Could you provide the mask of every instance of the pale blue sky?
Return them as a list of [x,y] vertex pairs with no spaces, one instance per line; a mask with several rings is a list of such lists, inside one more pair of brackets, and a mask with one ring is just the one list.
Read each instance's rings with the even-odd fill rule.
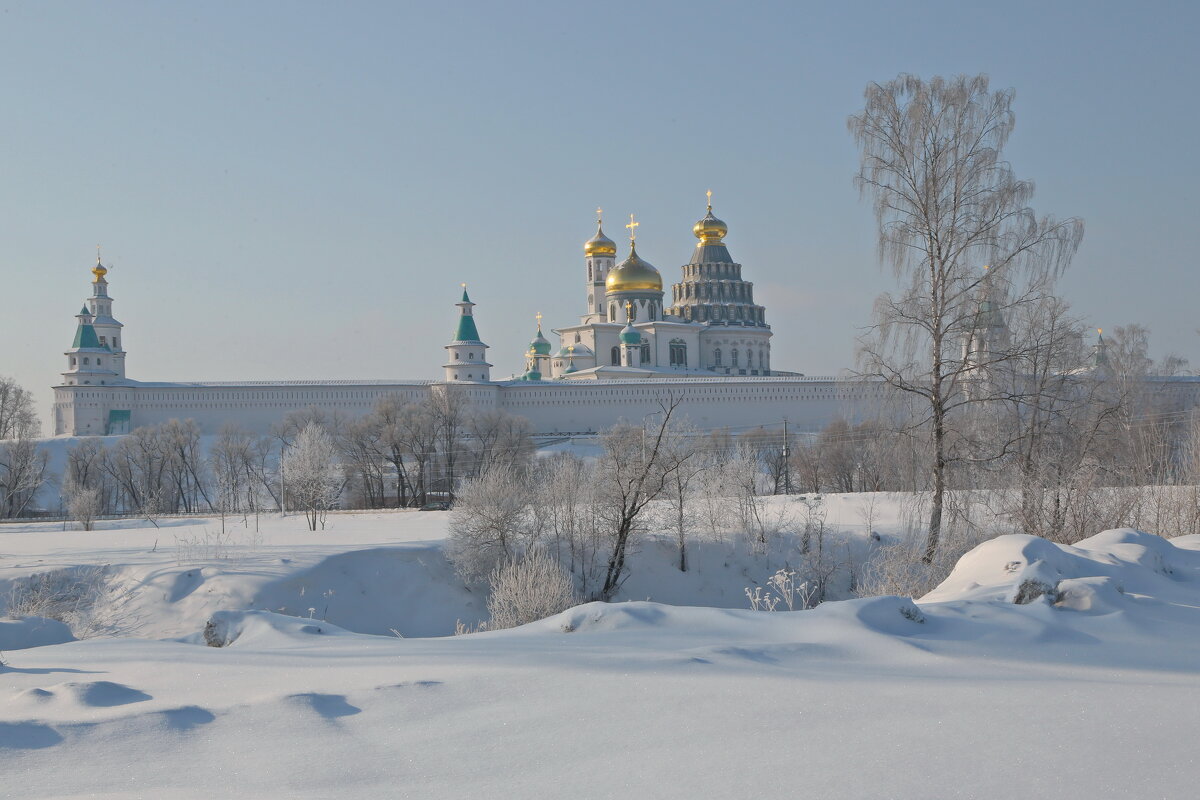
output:
[[1134,321],[1149,325],[1156,356],[1173,349],[1200,365],[1195,238],[1198,16],[1196,3],[555,3],[37,3],[10,3],[0,11],[3,189],[0,193],[0,268],[5,290],[3,374],[15,375],[48,407],[99,242],[109,263],[115,314],[125,323],[129,376],[145,380],[438,377],[460,281],[468,282],[497,375],[518,369],[538,310],[550,327],[573,322],[584,306],[581,244],[592,233],[592,209],[601,204],[618,241],[631,210],[640,218],[639,252],[674,281],[694,242],[689,231],[711,187],[717,214],[731,225],[728,244],[769,311],[777,367],[827,375],[852,363],[855,329],[868,323],[873,297],[892,282],[877,264],[872,212],[851,187],[858,156],[844,125],[868,83],[896,76],[987,72],[996,87],[1015,87],[1018,126],[1006,153],[1019,175],[1036,180],[1038,211],[1084,217],[1088,235],[1063,288],[1079,312],[1105,328]]

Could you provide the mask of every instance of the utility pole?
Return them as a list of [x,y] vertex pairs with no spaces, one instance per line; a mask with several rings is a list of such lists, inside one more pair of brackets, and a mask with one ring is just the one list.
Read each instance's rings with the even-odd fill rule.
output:
[[784,489],[785,495],[790,495],[790,453],[788,433],[788,421],[786,415],[783,419],[784,436],[782,452],[783,456],[784,484]]

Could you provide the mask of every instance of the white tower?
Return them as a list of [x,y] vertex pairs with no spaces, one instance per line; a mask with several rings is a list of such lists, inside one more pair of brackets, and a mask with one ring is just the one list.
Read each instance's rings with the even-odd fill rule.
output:
[[67,368],[63,375],[63,385],[117,385],[125,382],[124,350],[120,346],[122,324],[111,316],[111,299],[107,293],[106,268],[102,266],[98,256],[96,265],[93,269],[92,295],[87,299],[87,303],[76,316],[77,329],[70,349],[64,353],[67,358]]
[[486,360],[487,345],[480,340],[472,312],[474,303],[470,301],[466,288],[466,284],[462,284],[463,292],[461,301],[456,304],[461,312],[453,341],[444,347],[447,351],[447,362],[444,366],[446,381],[464,382],[462,381],[485,382],[490,381],[490,365]]
[[100,256],[98,251],[96,265],[93,270],[92,296],[86,299],[93,319],[92,324],[101,347],[108,347],[111,352],[111,363],[120,381],[126,379],[125,364],[126,353],[122,346],[122,324],[112,316],[112,298],[108,295],[107,270],[101,263]]
[[616,251],[616,244],[602,232],[602,209],[597,208],[597,231],[594,237],[585,243],[586,290],[588,299],[587,307],[589,315],[603,315],[605,311],[605,281],[614,264]]

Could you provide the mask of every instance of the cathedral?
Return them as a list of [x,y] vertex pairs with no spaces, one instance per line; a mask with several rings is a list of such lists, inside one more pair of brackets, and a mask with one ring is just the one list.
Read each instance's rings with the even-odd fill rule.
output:
[[770,376],[770,331],[764,307],[754,302],[753,285],[742,277],[742,266],[733,260],[724,241],[729,228],[712,214],[711,193],[706,215],[691,229],[698,242],[666,300],[661,272],[638,255],[635,243],[638,224],[631,214],[628,257],[616,264],[617,245],[603,233],[602,219],[597,219],[597,233],[584,244],[586,310],[577,323],[556,330],[560,345],[553,349],[539,331],[527,355],[527,370],[522,379],[601,379],[634,375],[664,379],[683,376]]

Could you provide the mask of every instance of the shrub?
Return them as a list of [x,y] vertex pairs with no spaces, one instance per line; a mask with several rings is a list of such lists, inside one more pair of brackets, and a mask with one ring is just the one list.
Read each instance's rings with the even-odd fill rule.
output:
[[12,617],[43,617],[58,620],[68,625],[76,637],[83,638],[96,630],[94,609],[105,585],[106,569],[100,566],[66,568],[37,574],[13,581],[7,600],[6,615]]
[[491,576],[491,593],[487,605],[491,619],[487,629],[492,630],[515,627],[548,617],[567,609],[576,603],[570,578],[554,558],[542,551],[532,551],[519,561],[506,563],[496,567]]

